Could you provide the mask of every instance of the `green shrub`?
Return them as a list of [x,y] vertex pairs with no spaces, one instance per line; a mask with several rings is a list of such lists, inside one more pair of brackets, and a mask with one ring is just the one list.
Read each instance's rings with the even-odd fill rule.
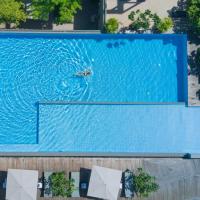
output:
[[15,23],[18,26],[21,21],[25,21],[26,19],[26,15],[23,10],[23,4],[21,2],[13,0],[0,0],[0,23],[6,23],[9,27],[11,23]]
[[34,19],[38,19],[48,21],[50,17],[50,15],[52,16],[52,20],[57,24],[60,24],[72,22],[74,16],[77,12],[77,11],[81,9],[81,0],[32,0],[32,15]]
[[161,20],[156,21],[156,23],[154,25],[155,30],[160,33],[162,33],[166,32],[171,28],[173,27],[173,22],[171,18],[167,17],[168,18],[165,18]]
[[200,0],[187,0],[187,8],[186,8],[190,23],[191,23],[197,33],[200,33]]
[[66,179],[65,174],[64,172],[56,172],[51,175],[51,179],[52,189],[53,196],[70,197],[75,188],[74,187],[74,181],[70,179]]
[[137,196],[141,197],[139,198],[145,197],[147,197],[151,194],[149,193],[155,192],[159,189],[159,185],[155,182],[155,177],[150,176],[148,173],[144,172],[142,168],[138,168],[136,175],[135,173],[134,182],[135,189]]
[[113,18],[109,18],[111,19],[108,19],[105,25],[105,31],[108,33],[116,33],[117,32],[119,27],[119,23],[117,19]]

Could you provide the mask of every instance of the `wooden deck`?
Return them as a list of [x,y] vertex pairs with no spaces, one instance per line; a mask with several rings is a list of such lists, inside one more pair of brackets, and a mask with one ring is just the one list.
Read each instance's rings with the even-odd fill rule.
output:
[[[67,158],[59,157],[61,158],[33,157],[7,158],[2,157],[0,160],[0,170],[3,171],[8,169],[8,168],[27,169],[39,170],[40,175],[44,171],[52,170],[57,171],[65,171],[67,174],[71,171],[79,171],[80,167],[90,168],[94,165],[104,166],[116,169],[124,170],[128,168],[133,170],[139,167],[143,167],[147,171],[153,175],[155,175],[160,186],[159,191],[151,196],[148,200],[195,200],[200,198],[200,159],[198,160],[166,159],[145,159],[113,158]],[[63,200],[66,198],[49,198],[52,200]],[[45,198],[40,197],[38,192],[38,200],[45,200]],[[80,200],[82,198],[76,198]]]

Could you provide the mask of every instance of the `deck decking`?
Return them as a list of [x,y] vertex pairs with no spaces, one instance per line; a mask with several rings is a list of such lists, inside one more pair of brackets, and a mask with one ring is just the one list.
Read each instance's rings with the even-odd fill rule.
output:
[[[160,186],[159,191],[151,196],[146,200],[190,200],[197,199],[200,195],[200,159],[193,160],[171,159],[150,159],[128,158],[66,158],[62,157],[58,158],[49,157],[21,157],[17,158],[11,157],[0,157],[0,170],[3,171],[8,169],[8,168],[27,169],[39,170],[39,174],[41,175],[43,171],[47,171],[51,170],[56,171],[65,171],[68,175],[70,171],[79,171],[81,166],[82,167],[90,168],[94,165],[104,166],[116,169],[124,170],[128,168],[133,170],[139,167],[143,167],[147,171],[153,175],[155,175]],[[51,198],[51,200],[63,200],[67,198]],[[39,197],[39,192],[38,194],[38,200],[46,200],[42,197]],[[81,198],[77,198],[78,199],[83,199]]]

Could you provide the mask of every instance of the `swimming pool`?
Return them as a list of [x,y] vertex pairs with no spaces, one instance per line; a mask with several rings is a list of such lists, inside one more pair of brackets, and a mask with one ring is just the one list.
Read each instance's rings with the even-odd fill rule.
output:
[[[81,120],[77,123],[80,116],[70,110],[69,117],[74,120],[75,124],[69,124],[64,120],[63,113],[67,114],[69,110],[65,109],[70,107],[66,102],[79,102],[108,103],[132,103],[136,102],[141,104],[146,103],[152,104],[163,103],[174,103],[187,102],[187,96],[186,35],[132,35],[76,34],[18,33],[0,33],[0,103],[1,107],[0,118],[0,151],[27,151],[36,152],[45,151],[49,152],[54,151],[83,151],[84,147],[78,150],[72,146],[62,146],[59,141],[71,140],[73,144],[77,142],[73,139],[73,134],[77,136],[77,140],[83,137],[87,138],[84,142],[85,148],[91,145],[91,151],[95,151],[96,139],[93,142],[88,139],[85,134],[81,135],[77,135],[79,129],[73,131],[70,127],[85,126],[85,121]],[[57,132],[52,133],[48,127],[51,127],[51,120],[53,120],[52,126],[56,125],[58,129],[63,128],[60,123],[64,123],[69,129],[69,136],[60,130],[62,137],[60,140],[47,140],[47,138],[57,137]],[[56,107],[54,104],[50,106],[51,102],[56,103],[65,102],[65,104],[59,107],[60,111],[56,113],[53,111],[47,113],[46,108],[50,110]],[[85,107],[81,107],[84,111],[84,118],[87,119],[93,111],[94,106]],[[93,73],[87,77],[77,77],[76,74],[88,69]],[[111,131],[109,134],[118,141],[122,133],[115,134]],[[115,117],[118,114],[114,112],[112,117],[115,123],[108,123],[114,126],[117,121]],[[132,140],[133,145],[138,145],[142,140]],[[49,104],[45,108],[45,116],[43,113],[45,101]],[[128,152],[145,149],[127,149]],[[104,149],[104,151],[117,151],[117,149]],[[107,107],[110,111],[116,107],[110,106]],[[92,131],[96,127],[91,128],[91,133],[87,130],[88,134],[93,134]],[[98,116],[103,111],[99,110],[99,113],[93,113]],[[124,113],[129,112],[124,109]],[[119,104],[116,108],[120,109]]]

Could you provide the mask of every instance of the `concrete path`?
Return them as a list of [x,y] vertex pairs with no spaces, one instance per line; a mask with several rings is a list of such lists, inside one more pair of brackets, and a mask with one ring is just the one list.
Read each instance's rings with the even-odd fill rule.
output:
[[142,1],[140,2],[136,0],[125,1],[115,0],[107,0],[107,14],[106,19],[108,19],[114,17],[118,19],[120,23],[124,26],[128,26],[130,24],[130,20],[128,19],[128,15],[133,11],[139,10],[143,11],[147,9],[149,9],[153,12],[158,14],[161,18],[167,17],[168,15],[168,10],[177,5],[178,0],[147,0],[143,2]]

